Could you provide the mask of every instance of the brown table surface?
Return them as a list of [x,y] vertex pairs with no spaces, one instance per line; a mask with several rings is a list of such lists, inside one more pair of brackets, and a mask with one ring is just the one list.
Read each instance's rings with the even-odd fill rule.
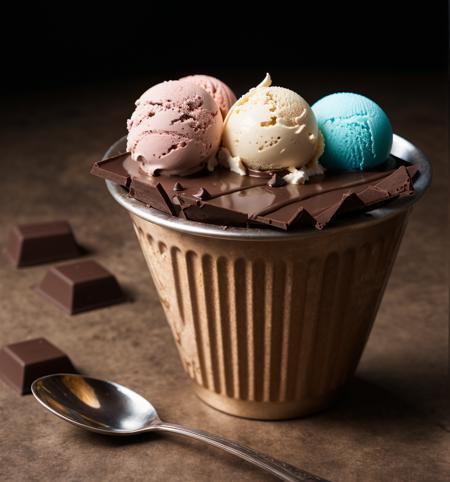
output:
[[[79,239],[92,256],[114,272],[134,302],[70,317],[39,297],[31,288],[43,277],[48,265],[18,270],[5,261],[0,264],[0,345],[43,335],[67,352],[83,372],[123,383],[151,400],[165,419],[210,431],[236,440],[334,481],[441,481],[450,477],[450,420],[447,394],[448,254],[447,231],[448,209],[447,144],[445,77],[435,74],[416,73],[391,75],[344,73],[299,74],[281,74],[274,82],[296,89],[311,102],[327,93],[344,89],[362,92],[378,101],[389,114],[396,132],[416,143],[432,160],[434,172],[433,186],[414,210],[375,325],[357,373],[346,394],[332,409],[310,418],[279,422],[261,422],[235,418],[213,410],[196,399],[180,364],[171,335],[126,212],[113,201],[100,180],[89,175],[89,169],[112,142],[125,133],[125,118],[131,113],[135,97],[158,79],[118,80],[112,84],[37,91],[2,100],[4,121],[1,131],[0,243],[4,244],[9,227],[14,223],[69,218]],[[196,442],[171,436],[114,439],[86,433],[65,423],[43,410],[30,395],[21,397],[0,382],[0,480],[40,480],[124,480],[273,480],[269,476],[225,453]],[[263,71],[258,77],[242,74],[233,84],[239,93],[261,81]]]

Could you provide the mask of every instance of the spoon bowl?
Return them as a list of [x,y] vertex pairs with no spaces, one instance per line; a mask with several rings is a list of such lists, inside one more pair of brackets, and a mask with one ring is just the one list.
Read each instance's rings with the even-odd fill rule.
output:
[[95,432],[110,435],[129,435],[150,430],[151,426],[161,421],[151,403],[135,392],[117,383],[74,374],[57,374],[43,377],[35,381],[30,389],[37,400],[55,415],[79,427]]

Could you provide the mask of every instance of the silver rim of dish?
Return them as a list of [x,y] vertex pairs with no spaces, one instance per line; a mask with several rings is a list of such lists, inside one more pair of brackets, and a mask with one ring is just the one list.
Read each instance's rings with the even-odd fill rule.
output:
[[[271,228],[250,228],[226,227],[182,219],[147,206],[141,202],[129,197],[127,189],[107,179],[106,184],[109,191],[115,200],[126,209],[132,213],[150,222],[187,234],[226,239],[227,238],[240,238],[244,240],[271,240],[302,237],[317,235],[317,231],[313,228],[300,228],[287,231],[276,230]],[[339,230],[361,227],[361,223],[365,225],[379,222],[409,208],[420,199],[430,184],[431,180],[431,166],[424,153],[407,140],[394,134],[393,144],[391,154],[411,163],[419,165],[420,169],[420,175],[414,184],[416,192],[413,196],[392,201],[384,207],[371,210],[362,215],[358,215],[351,219],[337,220],[329,227],[324,228],[330,234]],[[120,152],[125,152],[126,137],[123,137],[113,144],[104,155],[104,159]]]

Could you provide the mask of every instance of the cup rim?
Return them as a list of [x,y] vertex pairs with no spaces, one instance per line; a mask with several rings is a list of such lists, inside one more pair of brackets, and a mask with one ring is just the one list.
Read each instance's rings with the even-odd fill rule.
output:
[[[109,180],[105,180],[107,188],[114,199],[129,212],[149,222],[186,234],[225,239],[233,239],[238,238],[246,240],[271,240],[293,238],[302,238],[317,235],[318,231],[314,228],[307,228],[303,227],[287,231],[278,230],[267,228],[257,228],[227,227],[179,218],[147,206],[141,202],[129,196],[125,188]],[[404,160],[418,165],[420,169],[420,176],[414,184],[416,195],[397,199],[390,202],[386,206],[368,211],[364,215],[358,216],[353,219],[336,220],[334,225],[325,228],[321,234],[325,233],[332,235],[342,230],[357,229],[362,226],[373,225],[407,210],[421,198],[431,183],[431,165],[424,153],[412,143],[394,133],[391,154]],[[127,137],[122,137],[111,146],[104,155],[103,159],[122,151]]]

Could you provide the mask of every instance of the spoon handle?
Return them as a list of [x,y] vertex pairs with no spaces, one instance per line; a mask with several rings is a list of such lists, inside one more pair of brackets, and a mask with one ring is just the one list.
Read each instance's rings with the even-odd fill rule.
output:
[[177,434],[195,439],[200,440],[216,447],[220,448],[245,460],[278,477],[279,479],[291,482],[327,482],[327,480],[302,470],[287,463],[276,459],[234,442],[206,432],[185,427],[175,424],[160,422],[154,429]]

